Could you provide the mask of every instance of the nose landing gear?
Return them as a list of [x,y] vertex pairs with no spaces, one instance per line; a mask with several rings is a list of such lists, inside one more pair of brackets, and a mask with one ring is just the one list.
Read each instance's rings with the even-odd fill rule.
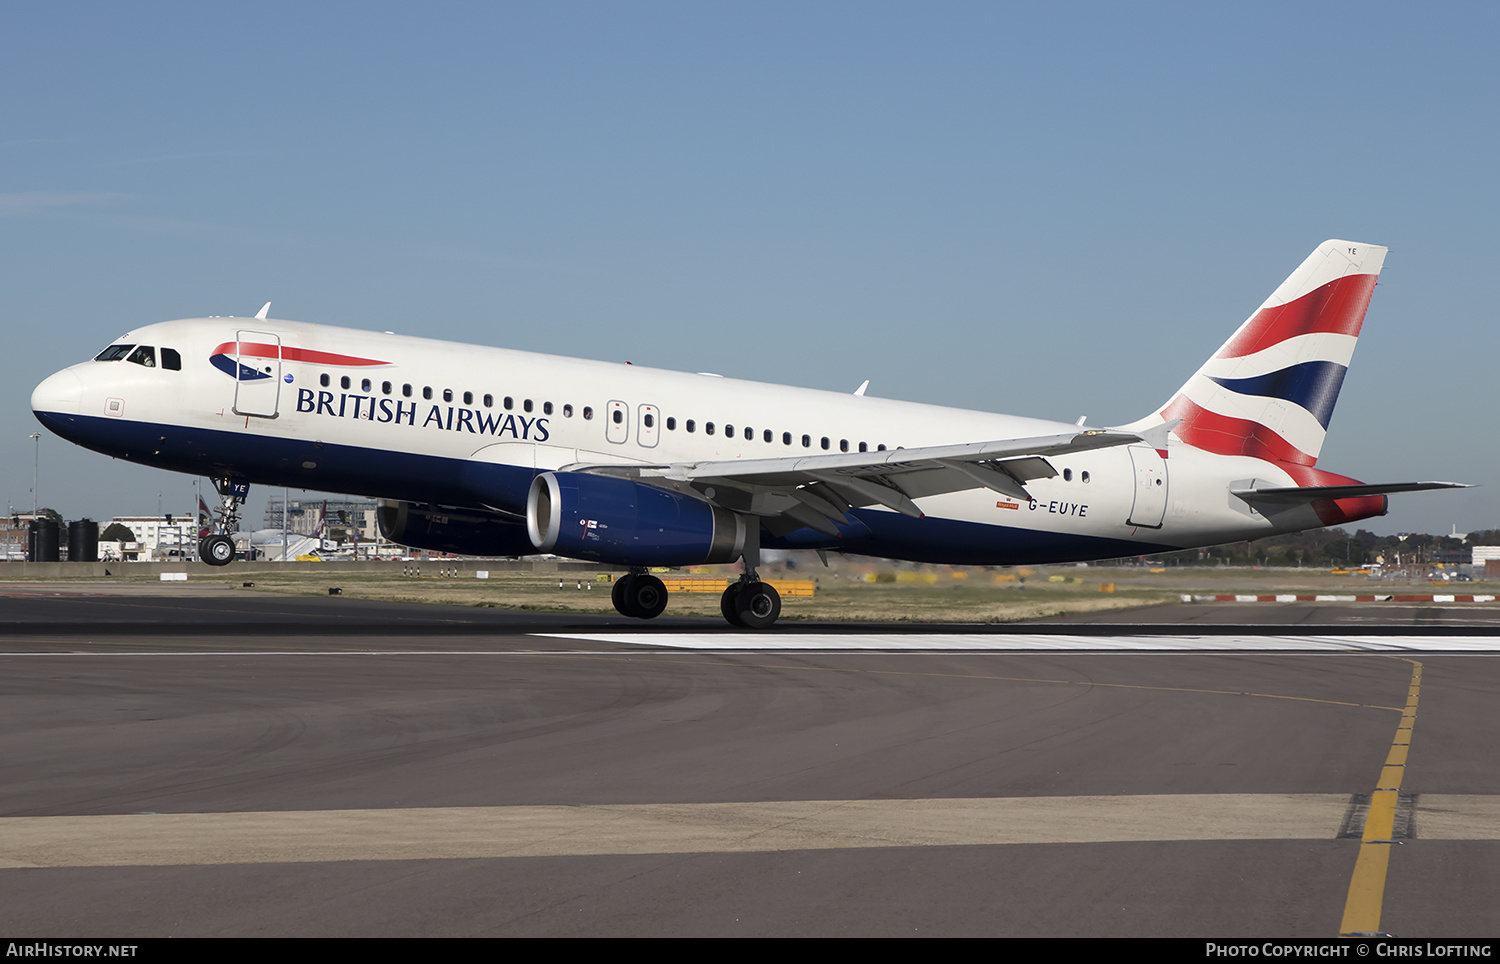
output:
[[241,510],[248,496],[248,483],[236,483],[227,477],[216,477],[211,480],[221,498],[216,527],[219,531],[199,540],[199,559],[212,566],[224,566],[233,561],[235,553],[233,535],[239,528]]

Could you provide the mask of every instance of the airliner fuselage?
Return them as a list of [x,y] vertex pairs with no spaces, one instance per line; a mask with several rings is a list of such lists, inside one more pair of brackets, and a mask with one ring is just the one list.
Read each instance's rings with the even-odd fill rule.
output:
[[[509,555],[544,551],[630,566],[649,589],[645,566],[744,559],[752,573],[760,547],[828,549],[919,561],[989,565],[1087,560],[1214,544],[1351,521],[1385,512],[1385,493],[1435,484],[1366,487],[1312,466],[1385,250],[1327,241],[1278,291],[1163,409],[1129,426],[1110,430],[894,400],[270,319],[202,318],[153,324],[126,332],[95,358],[48,377],[32,395],[36,417],[57,434],[109,456],[215,479],[229,506],[250,483],[360,494],[383,500],[382,523],[407,545]],[[725,616],[744,625],[758,625],[753,614],[737,620],[727,593]]]

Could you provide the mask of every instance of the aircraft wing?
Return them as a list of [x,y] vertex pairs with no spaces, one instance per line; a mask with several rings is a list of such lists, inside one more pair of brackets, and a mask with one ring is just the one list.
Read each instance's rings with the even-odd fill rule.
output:
[[1143,437],[1128,432],[1091,429],[1049,436],[855,453],[833,453],[762,459],[721,460],[651,465],[574,465],[567,470],[628,477],[669,488],[688,487],[717,505],[773,520],[780,517],[834,536],[839,523],[847,524],[849,508],[879,505],[918,519],[924,516],[913,499],[983,487],[1019,501],[1030,501],[1025,483],[1058,474],[1046,458],[1141,442]]

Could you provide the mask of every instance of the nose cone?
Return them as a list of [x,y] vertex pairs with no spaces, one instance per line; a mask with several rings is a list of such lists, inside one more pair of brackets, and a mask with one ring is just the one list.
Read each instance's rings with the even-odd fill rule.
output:
[[78,415],[84,388],[82,381],[72,369],[65,369],[48,377],[34,389],[31,400],[32,411],[42,423],[55,430],[53,422],[47,416],[57,416]]

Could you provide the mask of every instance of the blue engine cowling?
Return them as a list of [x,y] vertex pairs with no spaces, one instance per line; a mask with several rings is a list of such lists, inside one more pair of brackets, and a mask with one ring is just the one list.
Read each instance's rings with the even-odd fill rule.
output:
[[517,522],[509,522],[471,510],[415,505],[408,502],[382,502],[377,511],[377,522],[385,538],[405,546],[467,555],[500,556],[533,555],[536,551],[527,537],[526,527]]
[[627,566],[676,566],[731,562],[740,557],[745,543],[745,520],[735,513],[687,495],[616,477],[566,472],[549,472],[538,475],[532,482],[527,498],[527,529],[532,544],[542,552]]

